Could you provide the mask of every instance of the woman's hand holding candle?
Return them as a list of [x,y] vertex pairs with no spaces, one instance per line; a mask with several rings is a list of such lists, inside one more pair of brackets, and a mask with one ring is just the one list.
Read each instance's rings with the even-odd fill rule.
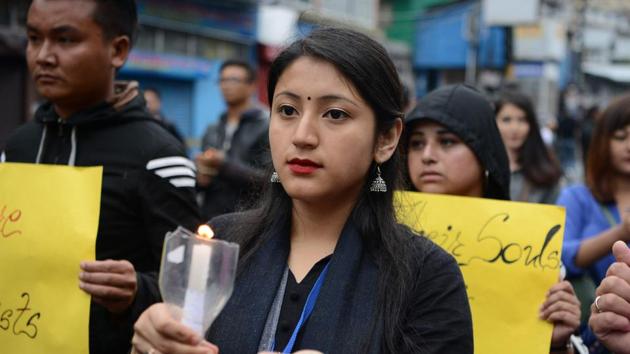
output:
[[136,273],[133,265],[129,261],[123,260],[106,260],[102,261],[85,261],[80,264],[81,272],[79,276],[79,287],[91,296],[93,301],[105,307],[110,313],[119,314],[125,312],[131,305],[135,298],[137,290],[137,282]]
[[140,317],[134,326],[134,336],[132,340],[132,344],[135,351],[139,353],[146,353],[153,349],[152,353],[169,354],[218,354],[220,350],[216,346],[206,341],[192,329],[176,320],[171,314],[167,305],[163,303],[151,305]]

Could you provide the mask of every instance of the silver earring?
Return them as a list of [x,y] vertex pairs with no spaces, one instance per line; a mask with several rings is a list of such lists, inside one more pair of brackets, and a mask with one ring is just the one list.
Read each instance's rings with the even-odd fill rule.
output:
[[280,183],[280,179],[279,176],[275,170],[271,175],[270,180],[271,183]]
[[485,170],[484,175],[485,173],[485,178],[488,179],[489,177],[489,171],[487,170]]
[[380,166],[378,164],[377,166],[377,172],[376,177],[372,182],[370,189],[371,192],[387,192],[387,186],[385,181],[381,176]]

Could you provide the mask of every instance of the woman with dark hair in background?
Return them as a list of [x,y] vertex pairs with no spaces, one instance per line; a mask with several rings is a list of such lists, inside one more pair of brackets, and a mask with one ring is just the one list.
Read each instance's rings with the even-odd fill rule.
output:
[[563,190],[558,200],[558,204],[565,206],[567,211],[567,220],[562,258],[567,267],[570,276],[577,276],[587,272],[598,285],[602,279],[608,267],[615,261],[610,250],[615,241],[620,240],[629,242],[630,236],[630,94],[615,99],[602,114],[596,124],[588,155],[586,170],[586,185],[571,186]]
[[581,150],[582,154],[583,166],[586,166],[587,162],[589,148],[593,135],[594,128],[597,121],[601,113],[600,107],[596,104],[589,107],[585,112],[584,117],[580,125],[580,138]]
[[[562,256],[563,261],[567,268],[569,278],[589,286],[584,288],[590,288],[589,292],[581,290],[583,302],[591,303],[595,297],[594,287],[599,285],[606,274],[608,268],[615,260],[611,252],[612,245],[618,240],[628,243],[630,239],[630,93],[614,100],[599,117],[595,124],[592,140],[589,149],[586,166],[586,184],[567,187],[560,194],[557,204],[566,207],[566,224]],[[588,330],[583,337],[586,343],[594,346],[592,350],[600,350]]]
[[[409,178],[413,188],[421,192],[509,200],[509,188],[510,180],[508,160],[490,103],[475,89],[466,85],[455,85],[437,89],[421,99],[416,107],[409,115],[406,121],[406,132],[401,143],[406,156]],[[539,316],[554,325],[551,342],[551,353],[569,353],[568,345],[572,334],[579,325],[580,315],[580,305],[569,282],[561,281],[550,288],[545,302],[541,308]]]
[[[255,210],[215,218],[210,222],[219,236],[240,243],[242,253],[233,295],[203,340],[173,318],[164,304],[155,305],[146,311],[135,325],[134,348],[143,353],[155,348],[160,353],[216,353],[219,347],[222,353],[254,353],[260,350],[291,352],[298,349],[313,349],[328,353],[473,353],[470,311],[462,276],[453,258],[427,239],[416,235],[396,221],[392,191],[397,189],[401,168],[396,148],[402,129],[402,90],[395,68],[383,47],[368,37],[353,31],[330,28],[315,30],[307,37],[292,44],[277,57],[270,69],[268,87],[271,115],[269,135],[274,170],[267,192]],[[312,313],[300,328],[298,321],[306,300],[316,297]],[[319,294],[315,285],[319,278],[323,282]],[[292,347],[289,340],[293,332],[296,339]]]
[[512,200],[538,203],[553,204],[557,197],[559,190],[559,183],[562,173],[560,165],[551,151],[547,148],[542,139],[538,122],[531,100],[526,96],[517,92],[505,92],[495,104],[496,121],[503,141],[506,147],[510,165],[511,176],[510,185],[510,195]]

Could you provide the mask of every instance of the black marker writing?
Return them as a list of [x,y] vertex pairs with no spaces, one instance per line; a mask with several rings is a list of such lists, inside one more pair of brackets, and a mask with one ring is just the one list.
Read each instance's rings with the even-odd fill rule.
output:
[[[41,312],[33,312],[30,306],[30,293],[24,292],[20,295],[23,300],[23,305],[14,309],[7,309],[1,312],[0,317],[0,330],[9,331],[14,335],[18,336],[20,335],[24,335],[32,339],[36,338],[38,333],[37,320],[39,320],[41,316]],[[0,303],[1,308],[2,303]]]

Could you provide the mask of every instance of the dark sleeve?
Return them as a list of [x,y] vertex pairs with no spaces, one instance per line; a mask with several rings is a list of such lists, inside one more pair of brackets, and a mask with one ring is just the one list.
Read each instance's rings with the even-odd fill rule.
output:
[[141,174],[138,193],[141,201],[141,214],[143,227],[148,238],[148,243],[150,258],[147,269],[137,269],[138,287],[136,298],[132,308],[133,322],[150,305],[161,300],[157,280],[165,234],[174,230],[180,225],[194,232],[201,221],[194,194],[195,177],[194,164],[184,154],[180,146],[173,144],[157,153],[147,164]]
[[258,137],[250,149],[249,157],[247,162],[242,162],[235,159],[229,159],[226,155],[226,159],[221,167],[220,172],[222,176],[226,177],[227,181],[241,185],[245,183],[251,183],[262,184],[265,180],[265,165],[270,162],[269,147],[267,130],[265,129]]
[[2,151],[0,158],[1,162],[11,162],[34,163],[36,159],[39,145],[41,141],[43,126],[32,120],[18,127],[10,136],[5,147],[4,151]]
[[216,125],[212,124],[207,127],[202,137],[201,142],[201,152],[203,152],[209,148],[213,147],[217,148],[213,144],[213,140],[212,136],[217,133],[216,132],[216,128],[217,129]]
[[426,241],[429,249],[424,256],[416,282],[414,296],[407,317],[405,334],[420,348],[422,353],[435,353],[446,354],[450,353],[465,354],[474,352],[472,324],[471,314],[465,286],[461,272],[454,258],[437,246]]

